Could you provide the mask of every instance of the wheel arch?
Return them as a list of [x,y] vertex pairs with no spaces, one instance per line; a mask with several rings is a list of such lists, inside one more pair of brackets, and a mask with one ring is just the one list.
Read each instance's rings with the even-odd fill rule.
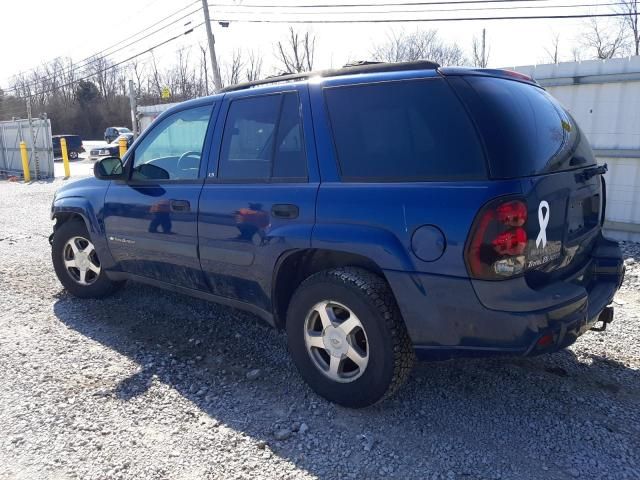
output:
[[101,229],[90,202],[82,197],[68,197],[55,200],[51,209],[51,218],[56,220],[56,227],[74,219],[82,220],[90,234],[101,233]]
[[275,326],[279,328],[284,328],[286,321],[286,314],[289,303],[297,287],[303,280],[320,271],[330,269],[349,266],[362,268],[380,276],[386,280],[383,270],[377,262],[366,256],[345,250],[317,248],[304,249],[291,251],[284,254],[278,259],[274,271],[272,283],[272,301]]
[[53,214],[51,219],[57,220],[53,227],[54,232],[64,224],[71,221],[75,221],[82,222],[88,229],[89,227],[88,222],[85,216],[76,212],[71,212],[61,211]]
[[97,217],[90,201],[82,197],[67,197],[60,199],[56,199],[53,204],[51,210],[51,219],[56,220],[50,240],[51,242],[55,233],[60,226],[70,221],[83,221],[91,240],[95,247],[101,262],[104,264],[105,268],[110,269],[114,268],[116,264],[111,254],[102,226]]

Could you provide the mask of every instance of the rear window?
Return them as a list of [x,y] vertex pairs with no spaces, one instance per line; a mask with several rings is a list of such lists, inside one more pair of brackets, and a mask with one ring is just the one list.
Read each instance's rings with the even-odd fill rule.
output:
[[471,112],[482,135],[488,155],[491,176],[495,178],[509,178],[534,175],[577,168],[596,162],[586,139],[574,120],[553,97],[540,88],[516,81],[492,77],[468,76],[463,78],[453,77],[451,81]]
[[343,179],[358,181],[409,181],[486,178],[485,159],[474,128],[458,99],[443,79],[427,79],[325,88],[324,91],[340,168]]

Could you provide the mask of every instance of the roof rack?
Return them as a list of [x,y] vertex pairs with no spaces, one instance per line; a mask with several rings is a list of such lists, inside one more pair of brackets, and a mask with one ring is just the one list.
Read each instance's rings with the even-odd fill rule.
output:
[[256,81],[241,83],[229,86],[216,91],[216,93],[224,93],[247,89],[258,86],[297,81],[307,79],[314,77],[328,77],[358,74],[418,70],[433,70],[439,68],[440,65],[434,62],[423,60],[418,61],[404,62],[379,62],[363,61],[348,64],[339,69],[332,69],[298,73],[286,73],[279,75],[269,77]]

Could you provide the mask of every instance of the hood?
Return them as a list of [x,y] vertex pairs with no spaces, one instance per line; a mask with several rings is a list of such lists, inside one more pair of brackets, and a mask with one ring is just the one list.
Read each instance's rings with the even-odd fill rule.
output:
[[100,180],[94,177],[87,177],[64,184],[64,185],[57,190],[54,197],[54,201],[64,198],[71,197],[87,197],[90,192],[95,193],[96,190],[106,190],[110,182],[104,180]]

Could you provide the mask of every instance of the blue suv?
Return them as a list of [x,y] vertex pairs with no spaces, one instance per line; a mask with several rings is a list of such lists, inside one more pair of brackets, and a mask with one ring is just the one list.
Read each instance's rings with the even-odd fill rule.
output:
[[130,279],[251,311],[272,325],[286,330],[289,350],[301,375],[318,394],[347,407],[364,407],[388,397],[407,379],[414,358],[432,359],[485,355],[533,355],[565,348],[600,321],[604,328],[614,314],[609,305],[624,276],[620,247],[601,235],[607,194],[602,176],[607,166],[598,166],[585,136],[569,113],[529,77],[503,70],[444,68],[429,62],[356,65],[337,70],[282,76],[227,88],[210,97],[184,102],[161,115],[135,142],[123,158],[104,158],[94,166],[95,177],[63,186],[54,197],[51,215],[57,220],[51,237],[53,265],[63,287],[78,297],[104,297]]

